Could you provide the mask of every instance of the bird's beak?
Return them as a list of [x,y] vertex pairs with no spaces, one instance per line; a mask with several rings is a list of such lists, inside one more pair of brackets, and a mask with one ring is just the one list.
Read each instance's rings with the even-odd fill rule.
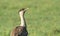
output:
[[29,9],[30,8],[26,8],[25,11]]

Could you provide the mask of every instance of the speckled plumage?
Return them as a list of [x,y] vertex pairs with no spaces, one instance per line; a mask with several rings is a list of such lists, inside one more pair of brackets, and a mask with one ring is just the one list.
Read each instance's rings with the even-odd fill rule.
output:
[[26,27],[20,26],[18,26],[14,29],[13,30],[11,33],[11,36],[27,36],[28,34]]

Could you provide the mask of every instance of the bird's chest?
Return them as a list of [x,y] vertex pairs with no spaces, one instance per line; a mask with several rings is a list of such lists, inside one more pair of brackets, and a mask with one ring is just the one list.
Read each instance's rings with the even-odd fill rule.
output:
[[21,34],[20,32],[18,36],[27,36],[28,32],[24,30],[24,32],[23,30]]

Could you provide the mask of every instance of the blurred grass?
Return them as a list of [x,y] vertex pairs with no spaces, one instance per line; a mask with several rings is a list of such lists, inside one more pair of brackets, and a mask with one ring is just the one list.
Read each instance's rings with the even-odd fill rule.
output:
[[10,34],[10,32],[12,29],[20,24],[20,19],[18,14],[18,10],[21,8],[26,7],[31,8],[26,12],[25,16],[27,24],[27,27],[29,34],[28,36],[60,36],[60,31],[59,33],[60,29],[60,0],[0,0],[0,36],[9,36]]

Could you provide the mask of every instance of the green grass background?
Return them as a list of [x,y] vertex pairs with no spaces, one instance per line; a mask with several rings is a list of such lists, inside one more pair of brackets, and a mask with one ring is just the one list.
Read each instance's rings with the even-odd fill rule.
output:
[[30,8],[25,14],[25,16],[27,24],[27,29],[29,33],[28,36],[60,36],[60,0],[0,0],[0,36],[9,36],[10,35],[10,31],[15,27],[19,25],[20,25],[20,19],[18,14],[18,10],[25,7],[26,9],[26,7]]

